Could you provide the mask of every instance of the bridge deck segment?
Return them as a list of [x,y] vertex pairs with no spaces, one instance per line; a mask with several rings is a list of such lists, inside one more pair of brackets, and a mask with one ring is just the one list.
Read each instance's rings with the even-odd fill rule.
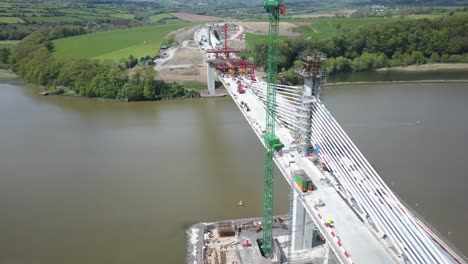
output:
[[[294,150],[287,154],[275,156],[275,161],[283,176],[290,185],[299,195],[299,199],[308,213],[313,219],[315,224],[330,243],[331,248],[343,263],[399,263],[398,259],[390,252],[383,242],[379,240],[355,214],[352,210],[331,186],[324,184],[320,186],[311,193],[302,193],[298,188],[294,181],[293,176],[289,167],[290,161],[294,161],[300,168],[305,170],[315,183],[319,183],[325,177],[308,158],[303,158]],[[220,79],[233,99],[236,104],[244,115],[256,134],[263,144],[263,133],[265,126],[265,110],[262,103],[255,94],[248,90],[243,94],[238,94],[235,87],[238,79],[230,77],[220,77]],[[291,148],[293,144],[293,139],[289,129],[281,126],[277,126],[276,131],[277,135],[285,145],[285,149]],[[315,204],[316,198],[320,198],[324,202],[325,206],[316,208]],[[326,220],[331,217],[335,223],[333,228],[326,226]],[[247,107],[250,111],[246,111]]]

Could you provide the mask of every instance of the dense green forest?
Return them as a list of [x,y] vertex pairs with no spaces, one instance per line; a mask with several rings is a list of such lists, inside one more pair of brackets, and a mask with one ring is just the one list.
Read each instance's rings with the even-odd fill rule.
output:
[[195,91],[188,91],[178,84],[171,84],[155,80],[155,71],[151,68],[144,68],[128,69],[135,65],[135,60],[131,57],[124,63],[118,63],[111,61],[100,62],[83,59],[74,59],[60,60],[55,58],[52,53],[54,46],[48,37],[49,33],[41,32],[34,32],[19,43],[10,59],[13,65],[13,69],[18,75],[35,84],[47,87],[49,92],[56,93],[63,93],[63,87],[68,87],[80,95],[90,97],[98,97],[131,101],[170,99],[180,97],[199,97],[199,93]]
[[[326,67],[329,72],[363,71],[392,66],[404,66],[414,64],[437,63],[451,63],[468,62],[468,33],[467,29],[468,15],[463,14],[444,17],[440,19],[432,19],[404,20],[380,24],[367,25],[356,31],[346,33],[328,40],[318,41],[302,38],[292,38],[280,41],[278,69],[282,71],[282,75],[285,81],[293,83],[297,80],[293,71],[294,63],[297,59],[300,52],[316,50],[323,52],[328,56]],[[265,43],[255,44],[253,52],[255,64],[265,67],[267,59],[267,47]]]

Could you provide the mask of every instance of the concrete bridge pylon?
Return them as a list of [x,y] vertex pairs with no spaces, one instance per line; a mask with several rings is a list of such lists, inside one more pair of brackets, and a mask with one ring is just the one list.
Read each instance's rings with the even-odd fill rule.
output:
[[320,93],[323,87],[327,74],[322,68],[322,66],[326,59],[324,54],[317,52],[313,52],[309,54],[305,53],[301,54],[302,66],[295,71],[300,75],[304,77],[304,89],[303,91],[301,108],[298,123],[301,124],[299,128],[300,145],[302,156],[308,156],[313,152],[314,148],[311,143],[312,142],[311,138],[313,121],[313,103],[319,99]]

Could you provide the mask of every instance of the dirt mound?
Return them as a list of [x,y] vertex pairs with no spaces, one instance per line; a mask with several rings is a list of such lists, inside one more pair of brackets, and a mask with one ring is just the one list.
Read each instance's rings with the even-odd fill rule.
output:
[[174,38],[175,42],[180,43],[181,43],[186,40],[193,40],[194,32],[195,34],[196,29],[200,27],[200,25],[196,25],[192,26],[189,26],[178,30],[172,33],[174,36]]
[[203,63],[203,57],[199,50],[195,50],[190,48],[179,48],[174,54],[174,55],[171,60],[170,60],[164,64],[167,66],[176,65],[198,65]]
[[165,69],[158,71],[156,78],[161,80],[170,81],[187,81],[206,82],[206,67],[190,66],[192,67],[181,68],[177,68]]
[[236,39],[234,40],[229,40],[228,43],[229,47],[233,48],[234,49],[240,50],[245,49],[245,42],[244,40],[240,40]]
[[[240,22],[239,24],[244,27],[247,32],[249,33],[265,35],[268,34],[269,30],[269,26],[268,22]],[[300,26],[294,23],[285,22],[281,22],[280,27],[279,34],[283,36],[299,36],[300,34],[296,32],[293,32],[293,29],[298,27]]]

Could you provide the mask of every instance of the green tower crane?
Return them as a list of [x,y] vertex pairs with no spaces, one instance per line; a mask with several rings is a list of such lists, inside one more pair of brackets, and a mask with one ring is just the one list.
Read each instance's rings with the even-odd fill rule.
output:
[[264,194],[263,217],[263,233],[262,250],[265,257],[272,258],[273,230],[273,192],[274,164],[273,157],[275,151],[279,151],[284,146],[275,134],[276,97],[277,70],[278,50],[278,42],[279,24],[280,14],[285,14],[285,6],[282,4],[283,0],[267,0],[264,5],[266,10],[269,14],[268,56],[267,63],[267,88],[266,111],[266,127],[264,137],[264,141],[266,146],[265,151],[264,182]]

